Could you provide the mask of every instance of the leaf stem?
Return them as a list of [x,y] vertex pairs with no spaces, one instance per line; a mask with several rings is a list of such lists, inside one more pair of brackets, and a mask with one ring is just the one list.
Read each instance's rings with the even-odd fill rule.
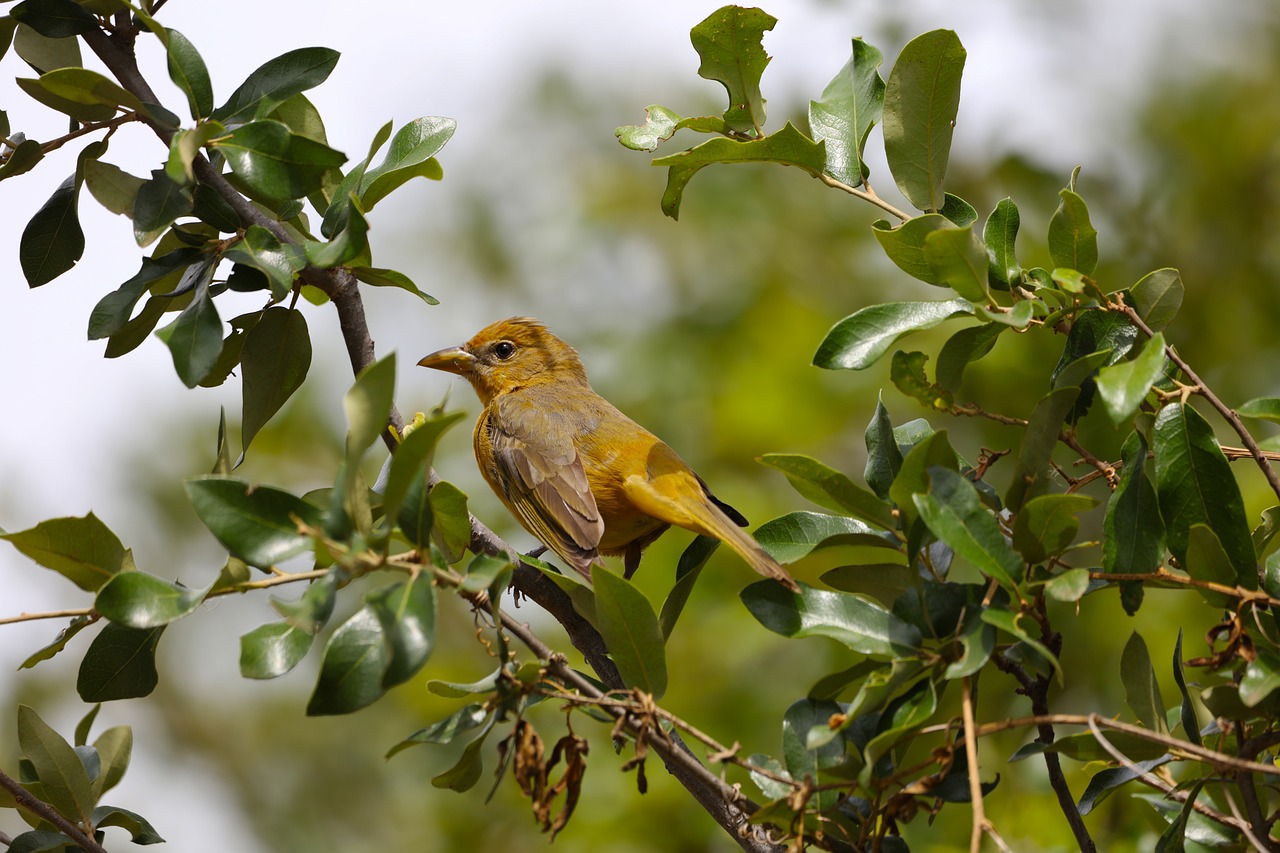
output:
[[847,184],[824,173],[817,176],[819,180],[828,186],[845,192],[878,207],[897,219],[901,222],[905,222],[913,217],[900,210],[880,197],[867,185],[866,191]]

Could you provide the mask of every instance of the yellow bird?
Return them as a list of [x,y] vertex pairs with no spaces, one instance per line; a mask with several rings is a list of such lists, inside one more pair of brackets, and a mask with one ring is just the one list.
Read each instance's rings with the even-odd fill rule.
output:
[[579,353],[531,318],[513,318],[488,325],[463,346],[443,349],[424,357],[418,365],[454,373],[468,380],[484,406],[474,431],[475,455],[484,478],[518,522],[587,579],[600,554],[624,556],[624,576],[630,578],[638,566],[642,551],[673,524],[723,541],[757,571],[798,592],[796,581],[741,527],[747,523],[740,513],[714,496],[700,477],[667,445],[618,410],[590,387]]

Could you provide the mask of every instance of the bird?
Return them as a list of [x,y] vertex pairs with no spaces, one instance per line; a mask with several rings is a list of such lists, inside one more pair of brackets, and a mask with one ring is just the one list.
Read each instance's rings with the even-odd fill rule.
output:
[[704,482],[670,447],[593,391],[578,352],[532,317],[514,317],[488,325],[463,345],[441,349],[422,358],[417,364],[466,378],[483,405],[473,433],[475,456],[484,479],[520,524],[589,581],[601,555],[622,556],[627,580],[638,568],[643,550],[674,524],[724,542],[756,571],[799,593],[798,583],[743,528],[748,522],[738,511],[715,496]]

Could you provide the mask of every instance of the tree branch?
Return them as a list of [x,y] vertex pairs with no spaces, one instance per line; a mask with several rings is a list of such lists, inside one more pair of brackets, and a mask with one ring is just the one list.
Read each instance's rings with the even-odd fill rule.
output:
[[9,792],[19,807],[51,823],[87,853],[108,853],[105,849],[79,827],[69,821],[53,807],[34,796],[15,779],[0,771],[0,787]]

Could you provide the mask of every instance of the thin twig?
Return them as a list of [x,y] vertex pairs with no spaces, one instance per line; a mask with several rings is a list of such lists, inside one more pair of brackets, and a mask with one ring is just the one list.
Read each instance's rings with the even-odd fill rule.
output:
[[17,781],[0,770],[0,788],[7,790],[19,807],[51,823],[87,853],[108,853],[105,849],[79,827],[69,821],[60,813],[50,805],[35,797]]
[[107,121],[87,123],[61,137],[56,138],[42,144],[40,150],[42,156],[56,150],[72,140],[105,128],[111,131],[126,123],[134,121],[142,121],[143,117],[137,112],[126,112]]
[[896,218],[901,222],[905,222],[912,217],[884,200],[868,187],[865,191],[842,182],[824,173],[818,176],[820,181],[828,186],[845,192],[880,208]]
[[983,834],[988,828],[988,821],[985,814],[979,769],[974,711],[971,690],[971,676],[961,680],[962,698],[962,710],[965,748],[972,813],[972,826],[970,840],[970,853],[980,853]]
[[1274,607],[1280,607],[1280,599],[1269,595],[1263,591],[1230,586],[1172,573],[1162,568],[1154,572],[1142,573],[1113,573],[1094,571],[1089,573],[1090,579],[1115,581],[1164,582],[1207,590],[1238,599],[1242,602],[1252,602],[1264,604]]

